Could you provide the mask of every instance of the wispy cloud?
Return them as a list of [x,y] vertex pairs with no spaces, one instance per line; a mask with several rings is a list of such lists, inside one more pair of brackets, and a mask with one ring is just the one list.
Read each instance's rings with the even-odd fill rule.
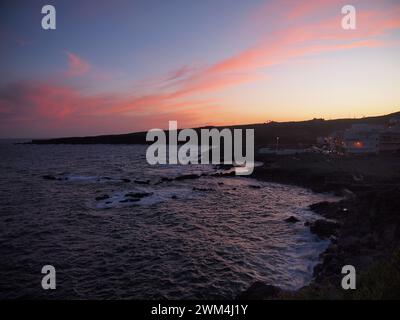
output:
[[[1,117],[0,126],[13,123],[43,119],[62,121],[70,123],[77,118],[93,119],[97,123],[102,119],[128,116],[136,125],[131,128],[140,129],[149,128],[168,115],[180,119],[187,124],[203,123],[221,103],[216,99],[199,99],[199,94],[217,92],[249,82],[254,82],[265,77],[270,67],[287,63],[293,63],[293,60],[324,53],[362,48],[380,47],[392,44],[385,36],[391,31],[400,28],[400,5],[392,3],[384,6],[377,5],[358,12],[357,16],[358,30],[344,31],[340,25],[341,14],[338,5],[341,1],[333,0],[304,2],[284,0],[283,1],[268,2],[268,10],[265,14],[279,17],[280,23],[276,28],[260,38],[254,46],[244,49],[229,57],[204,66],[185,64],[168,73],[152,80],[143,80],[136,88],[135,92],[127,92],[123,95],[110,93],[95,95],[86,94],[81,90],[62,83],[62,79],[55,84],[44,81],[31,82],[25,81],[14,83],[0,90],[0,107]],[[94,72],[95,68],[87,61],[73,52],[65,51],[68,62],[68,68],[65,72],[66,77],[82,77]],[[277,10],[279,5],[287,5],[288,11]],[[146,87],[145,93],[141,93],[141,87]],[[260,15],[264,12],[261,8]]]
[[[196,94],[200,92],[210,92],[261,79],[269,67],[290,62],[294,59],[312,55],[351,49],[381,47],[394,44],[393,42],[382,37],[391,30],[400,28],[400,5],[390,5],[358,12],[357,16],[359,29],[350,31],[346,31],[341,28],[341,20],[340,6],[336,7],[341,1],[334,0],[302,2],[286,1],[269,3],[270,10],[275,5],[284,3],[293,5],[282,18],[281,24],[290,27],[279,28],[270,34],[259,40],[257,44],[223,60],[218,61],[211,66],[200,68],[188,75],[187,66],[182,67],[175,73],[180,76],[187,75],[178,80],[179,87],[169,94],[163,94],[164,99],[176,98]],[[327,11],[335,13],[327,17],[323,15],[317,19],[309,21],[305,19],[311,16],[318,17],[318,13]],[[176,77],[171,77],[171,82],[176,83]],[[288,23],[296,19],[298,23]],[[151,101],[151,95],[145,98]]]
[[68,69],[65,73],[66,75],[70,77],[81,76],[85,75],[89,72],[91,68],[91,64],[87,61],[83,59],[76,54],[68,51],[64,51],[67,56],[68,60]]

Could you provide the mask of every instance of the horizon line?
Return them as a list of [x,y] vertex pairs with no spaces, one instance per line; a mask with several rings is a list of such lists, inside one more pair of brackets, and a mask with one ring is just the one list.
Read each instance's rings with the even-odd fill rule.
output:
[[[385,114],[348,117],[330,119],[326,119],[322,117],[315,117],[311,119],[309,118],[301,120],[296,120],[280,121],[270,120],[262,122],[250,123],[233,124],[219,125],[204,125],[196,127],[186,127],[178,128],[178,130],[189,129],[199,129],[211,127],[217,128],[226,127],[244,126],[261,125],[266,125],[270,123],[295,123],[306,122],[316,120],[332,121],[345,120],[360,120],[368,118],[376,118],[399,114],[400,116],[400,109],[397,111]],[[144,131],[143,130],[130,132],[120,133],[101,134],[93,135],[68,136],[56,137],[33,137],[29,138],[15,137],[5,137],[7,138],[0,137],[0,140],[50,140],[55,139],[78,138],[85,138],[92,137],[109,136],[120,135],[135,134],[144,133],[150,130],[155,129],[159,129],[161,128],[151,128]],[[170,130],[165,129],[160,130],[166,131]],[[176,120],[168,120],[171,121],[178,121]]]

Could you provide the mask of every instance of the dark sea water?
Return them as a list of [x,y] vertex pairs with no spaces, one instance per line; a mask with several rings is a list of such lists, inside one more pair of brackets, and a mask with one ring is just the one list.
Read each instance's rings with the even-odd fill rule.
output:
[[[125,298],[143,299],[166,298],[174,299],[193,298],[232,298],[258,280],[290,289],[298,288],[311,280],[313,267],[318,261],[318,255],[329,244],[312,236],[303,223],[318,217],[307,210],[309,204],[325,200],[334,200],[332,196],[316,194],[302,188],[262,182],[242,177],[227,177],[223,178],[204,176],[199,179],[160,182],[161,178],[174,177],[190,173],[214,173],[217,169],[213,166],[149,166],[145,158],[146,146],[114,146],[108,145],[66,146],[13,145],[2,141],[0,150],[0,298],[98,298],[102,299]],[[48,264],[53,265],[57,272],[57,289],[44,291],[41,287],[41,267]],[[293,225],[283,220],[291,215],[298,217],[302,221]],[[130,193],[141,193],[147,196],[130,201]],[[133,180],[148,180],[150,184],[139,184]],[[57,180],[43,179],[44,175],[53,175]],[[109,198],[96,201],[106,194]]]

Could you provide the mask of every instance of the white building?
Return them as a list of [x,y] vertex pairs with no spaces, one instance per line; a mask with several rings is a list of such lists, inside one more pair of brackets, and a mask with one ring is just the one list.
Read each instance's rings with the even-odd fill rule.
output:
[[400,120],[398,119],[391,119],[388,128],[381,134],[380,141],[380,152],[395,152],[399,150],[400,150]]

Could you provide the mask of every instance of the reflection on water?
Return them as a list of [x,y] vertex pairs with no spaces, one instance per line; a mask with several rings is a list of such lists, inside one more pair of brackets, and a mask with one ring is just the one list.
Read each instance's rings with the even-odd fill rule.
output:
[[[302,188],[262,182],[242,177],[218,178],[207,176],[216,170],[212,165],[182,166],[178,165],[150,166],[145,162],[145,146],[118,146],[100,145],[78,146],[38,146],[1,144],[0,177],[0,242],[1,262],[0,297],[77,298],[211,298],[234,298],[239,292],[258,280],[288,288],[297,288],[310,281],[313,268],[321,251],[327,246],[327,242],[316,239],[302,223],[317,217],[306,209],[309,204],[333,198],[315,194]],[[40,289],[41,267],[46,264],[55,265],[57,272],[57,290],[50,292]],[[191,173],[204,174],[200,179],[171,180],[171,178]],[[302,221],[294,224],[283,221],[292,214]]]

